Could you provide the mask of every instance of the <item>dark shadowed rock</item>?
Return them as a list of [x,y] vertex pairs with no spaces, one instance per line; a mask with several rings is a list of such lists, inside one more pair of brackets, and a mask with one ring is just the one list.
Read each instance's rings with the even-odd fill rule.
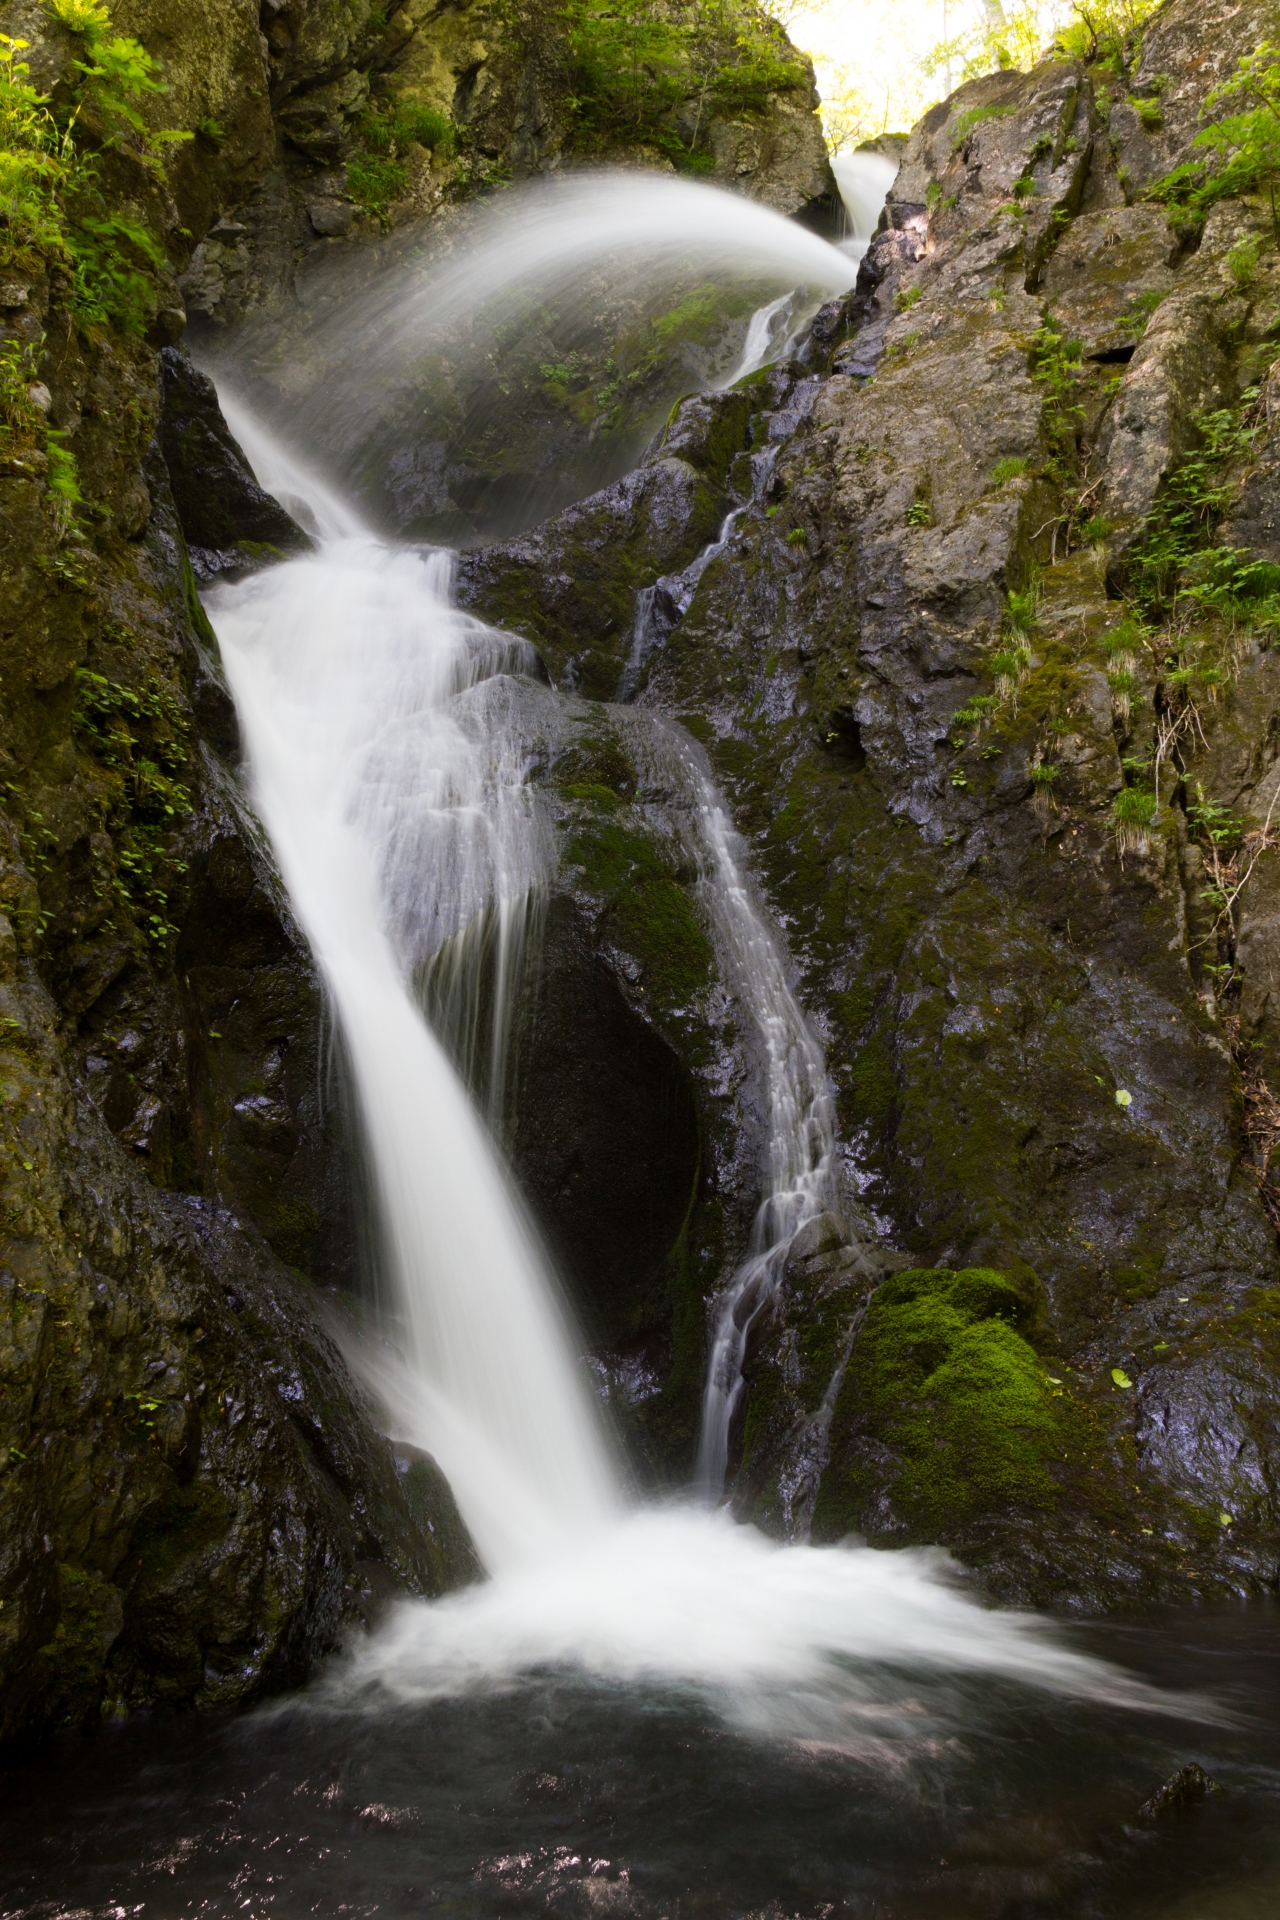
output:
[[240,573],[273,558],[311,548],[310,538],[283,507],[259,486],[222,413],[214,384],[175,347],[161,352],[162,396],[160,439],[176,509],[198,578]]

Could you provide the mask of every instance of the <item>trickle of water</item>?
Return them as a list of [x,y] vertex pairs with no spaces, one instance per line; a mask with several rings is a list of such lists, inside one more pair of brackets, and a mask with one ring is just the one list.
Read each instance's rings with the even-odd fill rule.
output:
[[716,1500],[723,1491],[732,1421],[743,1391],[742,1369],[750,1332],[778,1288],[790,1243],[801,1226],[831,1206],[834,1141],[834,1093],[822,1053],[791,988],[786,957],[749,875],[745,846],[734,827],[701,748],[682,730],[648,713],[630,720],[636,754],[651,783],[672,795],[670,809],[698,871],[697,893],[712,929],[721,974],[742,1012],[762,1097],[764,1146],[763,1197],[756,1213],[748,1256],[723,1292],[717,1307],[702,1413],[696,1472],[698,1490],[705,1499]]

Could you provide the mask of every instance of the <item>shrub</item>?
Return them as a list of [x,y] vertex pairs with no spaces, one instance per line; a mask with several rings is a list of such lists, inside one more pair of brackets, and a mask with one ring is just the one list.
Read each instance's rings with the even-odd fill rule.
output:
[[350,160],[346,170],[346,185],[350,197],[385,223],[389,209],[404,193],[407,181],[407,171],[404,165],[396,161],[370,156]]
[[1275,184],[1280,170],[1280,48],[1265,42],[1239,61],[1232,75],[1207,95],[1204,112],[1209,113],[1226,103],[1237,103],[1240,109],[1199,130],[1192,143],[1199,155],[1177,166],[1151,189],[1151,197],[1167,203],[1173,225],[1199,229],[1208,210],[1221,199],[1265,189],[1269,199],[1273,222],[1280,230]]
[[1238,290],[1244,291],[1250,286],[1256,274],[1260,250],[1260,244],[1257,236],[1247,236],[1236,243],[1227,253],[1227,267]]

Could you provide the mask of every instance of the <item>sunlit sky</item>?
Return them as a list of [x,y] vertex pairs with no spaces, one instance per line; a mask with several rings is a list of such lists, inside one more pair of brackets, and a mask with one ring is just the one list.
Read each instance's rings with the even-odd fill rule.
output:
[[[813,58],[829,134],[838,145],[842,136],[852,144],[883,131],[906,131],[928,105],[948,92],[945,70],[927,76],[921,67],[933,49],[980,25],[990,13],[983,0],[790,0],[780,0],[773,10],[784,20],[792,40]],[[1056,21],[1071,12],[1069,4],[1046,0],[1039,8],[1048,38]],[[951,78],[957,85],[960,77],[958,65]]]

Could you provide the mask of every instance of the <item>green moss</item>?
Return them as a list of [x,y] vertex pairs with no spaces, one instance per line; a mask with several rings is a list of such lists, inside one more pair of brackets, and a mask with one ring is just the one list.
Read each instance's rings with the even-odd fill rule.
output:
[[620,796],[609,787],[597,783],[585,782],[577,782],[564,785],[561,790],[568,798],[592,804],[601,807],[610,812],[615,811],[621,803]]
[[281,1198],[272,1208],[267,1234],[271,1247],[286,1264],[302,1272],[308,1272],[315,1239],[322,1225],[321,1217],[314,1204],[295,1198]]
[[851,1359],[833,1421],[833,1465],[820,1491],[814,1527],[826,1538],[862,1524],[881,1472],[870,1464],[888,1449],[894,1462],[887,1490],[898,1518],[919,1538],[937,1538],[981,1514],[1052,1507],[1059,1495],[1060,1479],[1052,1470],[1072,1445],[1072,1407],[1052,1384],[1027,1335],[1037,1324],[1040,1309],[1035,1279],[979,1268],[911,1270],[885,1282],[873,1296]]
[[625,825],[612,821],[593,824],[574,837],[567,857],[580,868],[587,888],[603,899],[613,935],[639,963],[642,987],[664,1007],[681,1006],[709,984],[713,965],[713,950],[683,888],[674,880],[652,844]]

